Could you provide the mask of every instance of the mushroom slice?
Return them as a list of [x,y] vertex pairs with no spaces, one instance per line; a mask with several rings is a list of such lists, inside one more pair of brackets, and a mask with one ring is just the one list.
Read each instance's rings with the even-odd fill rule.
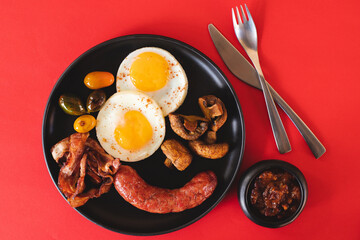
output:
[[[178,141],[174,139],[170,139],[163,142],[164,143],[160,146],[163,152],[166,156],[167,158],[164,163],[167,167],[174,165],[178,170],[182,171],[186,169],[190,164],[192,160],[192,156],[189,150],[179,142]],[[171,162],[172,164],[169,163]]]
[[204,115],[207,119],[211,120],[211,123],[210,128],[215,132],[226,122],[227,118],[227,111],[224,104],[220,99],[213,95],[209,95],[201,97],[198,100],[200,107]]
[[184,115],[172,113],[168,114],[171,127],[175,133],[181,137],[186,140],[195,140],[205,133],[208,128],[209,122],[209,120],[205,118],[198,116],[191,115],[191,116]]
[[213,131],[210,130],[208,131],[204,134],[204,141],[208,144],[213,144],[215,143],[217,138],[216,133],[217,132]]
[[204,142],[200,140],[196,140],[194,141],[190,141],[189,144],[190,149],[196,153],[198,155],[205,158],[212,159],[217,159],[221,158],[225,156],[229,149],[229,147],[228,143],[207,144]]
[[164,162],[164,165],[170,169],[174,168],[174,166],[172,162],[169,158],[166,158]]

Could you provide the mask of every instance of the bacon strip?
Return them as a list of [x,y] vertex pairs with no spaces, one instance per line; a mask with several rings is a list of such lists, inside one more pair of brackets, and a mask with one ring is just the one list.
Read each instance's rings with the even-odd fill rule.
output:
[[[120,166],[120,161],[107,154],[96,141],[90,138],[88,133],[76,133],[60,141],[51,148],[51,152],[54,159],[61,167],[58,180],[58,185],[62,193],[66,196],[68,201],[72,207],[79,207],[86,203],[89,199],[100,196],[109,191],[113,181],[112,175],[116,173]],[[87,175],[95,187],[86,190],[85,179]]]
[[102,194],[107,193],[110,189],[113,182],[113,178],[111,176],[107,176],[101,185],[98,189],[96,188],[90,189],[88,192],[79,194],[68,199],[69,202],[72,207],[78,207],[84,205],[89,199],[94,198],[100,197]]
[[64,166],[62,167],[61,172],[66,175],[69,176],[79,167],[80,161],[84,153],[85,147],[85,142],[89,135],[88,133],[75,133],[70,136],[70,140],[69,141],[70,145],[69,150],[69,156]]
[[57,163],[60,163],[63,157],[68,158],[65,156],[67,152],[68,153],[69,153],[69,149],[70,145],[69,141],[69,137],[66,138],[60,141],[51,148],[51,152],[54,159]]
[[112,175],[116,173],[120,165],[120,161],[114,161],[114,158],[110,155],[106,153],[104,149],[100,146],[98,142],[90,138],[89,138],[85,145],[94,151],[92,151],[96,157],[97,162],[98,166],[98,170],[99,174],[101,173],[105,173],[109,174],[110,173]]

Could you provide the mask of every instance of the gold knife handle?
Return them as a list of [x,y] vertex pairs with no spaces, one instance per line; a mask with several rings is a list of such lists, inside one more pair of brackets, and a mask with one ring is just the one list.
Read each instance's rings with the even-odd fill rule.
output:
[[305,140],[311,150],[313,154],[317,159],[323,155],[326,151],[326,149],[309,128],[302,120],[294,111],[281,97],[271,86],[270,84],[266,82],[273,98],[277,103],[284,111],[292,121]]

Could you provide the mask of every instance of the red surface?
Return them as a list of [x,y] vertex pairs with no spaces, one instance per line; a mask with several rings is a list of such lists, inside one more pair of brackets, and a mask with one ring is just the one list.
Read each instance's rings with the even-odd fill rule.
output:
[[279,229],[267,229],[254,224],[244,215],[237,201],[235,184],[221,203],[207,215],[192,225],[173,233],[147,238],[152,239],[360,239],[360,204],[359,175],[360,163],[357,149],[359,132],[360,32],[359,1],[354,0],[340,1],[287,1],[283,0],[265,1],[247,0],[247,4],[257,25],[260,42],[260,57],[264,73],[267,79],[309,126],[327,148],[326,154],[316,161],[300,135],[285,114],[281,114],[294,150],[282,156],[276,150],[262,94],[238,80],[228,71],[211,42],[207,28],[208,23],[214,23],[231,42],[240,48],[233,33],[230,10],[241,2],[233,0],[217,1],[212,0],[152,1],[141,0],[133,1],[39,1],[2,1],[0,11],[0,97],[0,144],[1,148],[0,187],[0,239],[136,239],[137,237],[115,233],[91,223],[70,207],[59,194],[47,171],[41,146],[41,125],[47,99],[58,78],[68,65],[82,53],[97,44],[117,36],[142,33],[163,35],[186,42],[206,54],[223,70],[238,94],[245,118],[246,134],[246,147],[243,162],[238,177],[251,165],[263,159],[282,159],[299,167],[306,177],[309,187],[309,197],[305,209],[294,223]]

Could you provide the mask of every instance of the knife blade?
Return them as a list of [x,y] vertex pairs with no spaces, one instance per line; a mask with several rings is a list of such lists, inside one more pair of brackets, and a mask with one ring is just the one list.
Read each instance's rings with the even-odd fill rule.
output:
[[[211,38],[218,52],[225,64],[232,73],[238,78],[244,82],[256,88],[261,89],[261,86],[256,71],[253,67],[243,56],[221,33],[213,24],[209,24],[208,27]],[[326,151],[325,147],[321,143],[310,129],[294,111],[281,97],[270,85],[268,82],[266,82],[273,97],[273,98],[277,103],[284,111],[292,121],[305,140],[307,144],[316,158],[321,157]]]
[[259,89],[261,89],[261,87],[256,70],[254,68],[243,56],[220,32],[213,24],[209,24],[208,28],[212,39],[215,46],[222,59],[230,71],[237,77],[241,80],[250,85]]

